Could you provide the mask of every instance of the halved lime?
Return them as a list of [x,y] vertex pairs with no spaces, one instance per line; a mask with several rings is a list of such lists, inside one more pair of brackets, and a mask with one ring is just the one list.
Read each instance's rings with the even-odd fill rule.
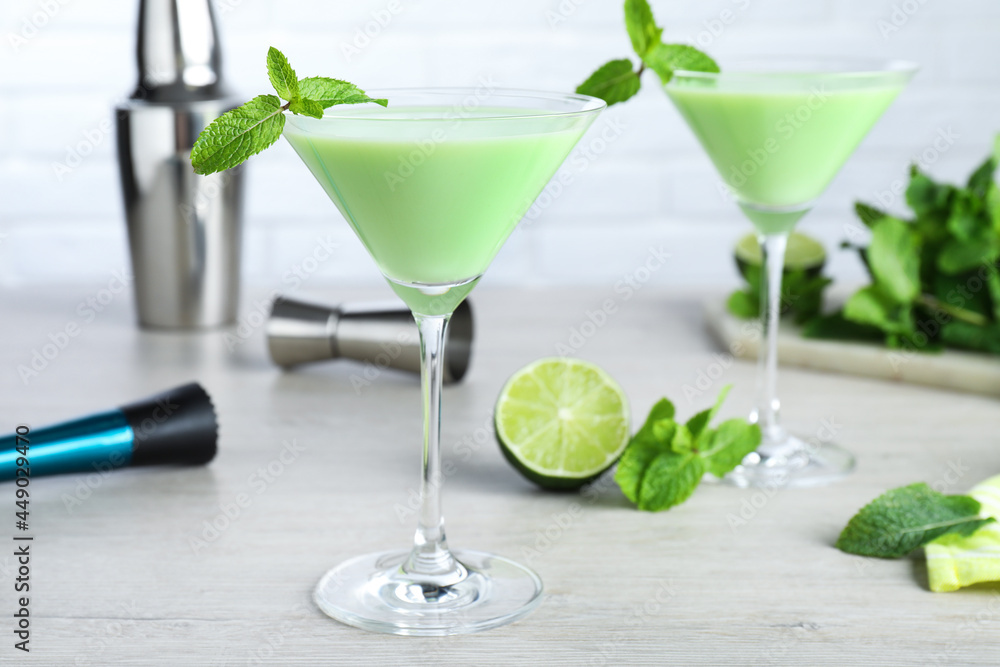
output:
[[511,377],[502,389],[495,408],[496,435],[504,455],[523,475],[543,488],[565,490],[576,489],[599,476],[618,460],[630,439],[628,402],[623,390],[606,372],[592,363],[573,358],[544,358],[522,368]]
[[[789,236],[784,263],[784,272],[803,270],[812,275],[818,275],[825,263],[826,255],[823,245],[818,241],[804,234],[792,231]],[[762,254],[757,237],[753,232],[741,238],[737,244],[734,252],[737,264],[741,274],[745,276],[746,270],[748,266],[760,267],[762,260]]]

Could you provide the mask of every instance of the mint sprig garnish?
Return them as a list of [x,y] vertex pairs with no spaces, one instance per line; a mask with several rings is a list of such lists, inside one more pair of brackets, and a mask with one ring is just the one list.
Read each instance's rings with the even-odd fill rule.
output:
[[190,159],[195,172],[199,174],[210,174],[235,167],[274,144],[281,135],[285,120],[284,111],[289,110],[296,114],[322,118],[324,109],[339,104],[377,103],[384,107],[388,104],[387,100],[370,98],[361,89],[345,81],[322,77],[299,79],[285,56],[276,48],[270,46],[267,57],[268,77],[278,96],[267,94],[258,96],[244,104],[223,114],[202,131],[192,148]]
[[684,502],[695,491],[706,471],[720,478],[740,464],[744,457],[758,447],[761,441],[761,432],[758,426],[739,418],[727,420],[714,429],[710,426],[729,390],[728,385],[722,391],[713,407],[698,413],[683,423],[676,421],[674,404],[664,398],[654,405],[641,429],[633,436],[619,462],[615,475],[615,480],[627,498],[644,511],[661,511]]
[[656,23],[647,0],[625,0],[624,8],[626,28],[634,51],[640,58],[638,69],[633,69],[633,62],[627,58],[612,60],[602,66],[576,89],[576,93],[589,95],[603,99],[609,106],[629,99],[639,91],[641,84],[641,76],[647,68],[655,71],[663,84],[669,83],[675,70],[718,72],[719,68],[713,59],[694,47],[682,44],[662,44],[662,29]]
[[993,518],[980,518],[980,502],[965,495],[945,495],[932,489],[926,483],[916,483],[886,492],[861,509],[849,522],[837,540],[836,547],[843,551],[858,555],[885,558],[899,558],[944,535],[953,533],[968,537],[985,524],[993,522]]

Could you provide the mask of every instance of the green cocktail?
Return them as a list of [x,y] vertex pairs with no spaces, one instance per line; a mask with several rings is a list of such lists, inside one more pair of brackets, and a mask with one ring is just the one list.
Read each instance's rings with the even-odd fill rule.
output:
[[758,400],[752,418],[762,426],[763,445],[727,478],[738,485],[807,485],[825,483],[853,469],[853,455],[821,439],[808,442],[787,433],[779,424],[776,391],[777,363],[777,330],[780,312],[780,295],[783,260],[789,232],[808,211],[877,120],[907,83],[916,69],[912,64],[897,62],[832,61],[784,58],[722,63],[722,73],[677,72],[664,89],[703,146],[744,213],[756,227],[763,252],[766,277],[762,286],[762,309],[765,337],[759,353]]
[[[591,122],[589,118],[548,118],[534,109],[481,107],[467,111],[461,120],[451,116],[450,108],[392,106],[387,109],[355,108],[339,123],[291,115],[284,134],[357,234],[397,294],[416,312],[451,310],[471,290],[511,232]],[[436,299],[435,286],[454,286],[449,300]]]
[[807,75],[788,77],[768,90],[761,90],[760,83],[748,82],[743,86],[708,86],[704,80],[679,77],[676,83],[667,87],[668,94],[698,138],[723,178],[742,204],[749,204],[748,215],[762,233],[789,231],[796,221],[755,211],[754,207],[788,207],[803,213],[802,205],[818,198],[870,129],[903,88],[903,81],[885,85],[859,85],[849,82],[817,83]]
[[340,621],[375,631],[412,635],[445,635],[483,630],[521,618],[541,600],[541,580],[529,569],[499,556],[473,551],[450,551],[446,541],[440,501],[440,486],[444,476],[440,460],[441,368],[446,327],[451,313],[474,287],[508,236],[605,104],[587,96],[504,91],[430,89],[371,92],[390,101],[388,109],[360,105],[332,107],[321,119],[287,114],[283,133],[362,241],[392,288],[411,307],[421,333],[424,433],[418,525],[411,550],[363,555],[344,562],[323,576],[313,596],[322,610]]

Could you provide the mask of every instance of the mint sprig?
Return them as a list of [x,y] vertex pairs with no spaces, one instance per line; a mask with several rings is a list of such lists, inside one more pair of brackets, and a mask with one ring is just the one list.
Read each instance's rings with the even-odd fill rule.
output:
[[944,535],[954,533],[966,537],[994,519],[980,517],[980,503],[972,497],[961,495],[945,495],[933,490],[926,483],[916,483],[886,492],[861,509],[849,522],[837,540],[836,547],[845,552],[865,556],[885,558],[899,558]]
[[684,502],[695,491],[706,471],[720,478],[740,464],[744,457],[758,447],[761,441],[761,432],[758,426],[738,418],[727,420],[714,429],[709,426],[729,391],[729,385],[722,390],[713,407],[698,413],[683,423],[676,422],[674,405],[665,398],[653,406],[644,424],[630,441],[618,464],[614,478],[626,497],[644,511],[661,511]]
[[[1000,166],[1000,135],[996,136],[990,154],[975,169],[964,184],[950,184],[934,180],[916,165],[911,167],[904,199],[912,214],[896,215],[867,203],[855,202],[855,214],[872,237],[866,245],[858,242],[862,227],[849,228],[849,238],[841,246],[857,253],[869,276],[871,282],[852,294],[843,307],[823,315],[822,303],[829,279],[786,270],[782,288],[782,303],[792,303],[791,312],[806,338],[880,342],[891,349],[913,352],[937,352],[950,347],[1000,355],[1000,214],[1000,187],[994,178]],[[727,305],[732,314],[747,319],[759,316],[760,270],[743,271],[747,286],[731,295]],[[891,205],[896,197],[887,190],[878,195],[884,205]],[[939,133],[942,139],[952,142],[950,130]]]
[[631,59],[616,59],[604,64],[576,89],[576,93],[589,95],[603,99],[609,106],[629,99],[639,91],[641,84],[641,76],[647,68],[655,71],[663,84],[669,83],[675,70],[718,72],[719,68],[713,59],[694,47],[687,45],[662,43],[662,29],[656,23],[647,0],[625,0],[624,8],[626,28],[634,51],[640,58],[639,68],[634,69]]
[[190,159],[195,172],[199,174],[210,174],[235,167],[274,144],[281,135],[285,120],[284,111],[289,110],[296,114],[322,118],[324,109],[339,104],[375,103],[385,107],[388,100],[370,98],[361,89],[345,81],[322,77],[299,79],[285,56],[276,48],[270,46],[267,57],[268,77],[277,95],[261,95],[238,107],[223,114],[202,131],[192,148]]

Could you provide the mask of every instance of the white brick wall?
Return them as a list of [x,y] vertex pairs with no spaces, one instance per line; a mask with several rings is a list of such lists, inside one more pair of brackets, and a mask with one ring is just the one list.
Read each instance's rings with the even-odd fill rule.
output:
[[[3,0],[0,25],[0,285],[100,280],[127,262],[112,137],[105,133],[110,105],[132,87],[135,3],[124,0]],[[835,248],[855,197],[873,198],[903,176],[908,160],[929,146],[940,129],[950,129],[959,139],[930,169],[948,178],[962,178],[982,156],[1000,124],[1000,1],[980,0],[653,0],[654,9],[670,40],[696,41],[718,57],[741,53],[849,54],[907,58],[920,62],[924,68],[848,164],[803,227]],[[230,82],[242,95],[268,90],[263,60],[266,45],[280,46],[303,74],[334,74],[370,87],[473,84],[483,75],[511,87],[570,90],[600,62],[629,54],[619,0],[399,0],[403,10],[356,57],[346,58],[341,47],[389,0],[217,0]],[[650,246],[664,246],[674,257],[652,280],[661,285],[710,286],[734,281],[728,248],[749,226],[717,192],[715,174],[687,129],[652,80],[637,98],[606,115],[625,124],[625,132],[532,222],[516,232],[491,269],[487,284],[610,284],[644,260]],[[317,236],[330,234],[342,244],[337,257],[320,267],[312,286],[378,282],[379,278],[363,250],[288,147],[280,145],[251,164],[244,274],[252,285],[278,285],[282,274],[309,252]],[[95,147],[70,174],[59,176],[52,166],[85,139]],[[834,252],[832,271],[845,281],[862,276],[852,257]],[[728,10],[735,19],[720,32],[718,18]],[[885,30],[895,18],[899,30]]]

